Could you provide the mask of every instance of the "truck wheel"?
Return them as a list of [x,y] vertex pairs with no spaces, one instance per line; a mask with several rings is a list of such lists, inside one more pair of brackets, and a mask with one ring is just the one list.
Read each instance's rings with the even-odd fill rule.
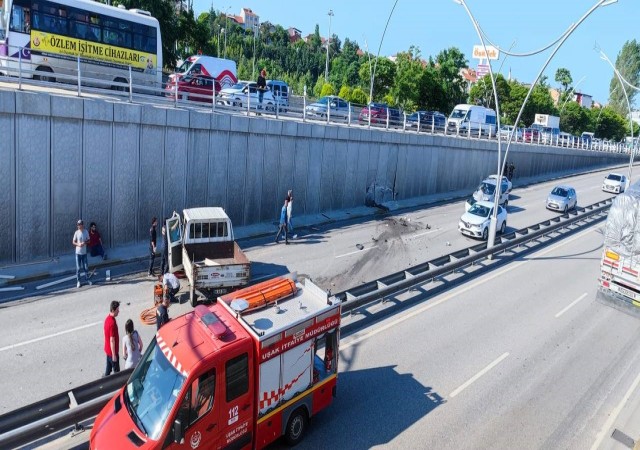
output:
[[293,446],[299,443],[302,439],[306,430],[308,420],[306,412],[303,408],[299,408],[292,414],[288,421],[285,433],[285,440],[289,446]]
[[190,302],[191,306],[195,308],[197,305],[197,296],[195,292],[195,288],[193,287],[191,287],[189,292],[190,294]]

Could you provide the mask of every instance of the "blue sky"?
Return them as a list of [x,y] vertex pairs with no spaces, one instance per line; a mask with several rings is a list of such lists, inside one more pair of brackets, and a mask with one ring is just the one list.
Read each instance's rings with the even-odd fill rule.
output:
[[[345,37],[356,41],[364,50],[366,38],[370,51],[376,53],[394,0],[349,0],[317,2],[286,0],[226,0],[222,1],[194,0],[196,15],[212,7],[216,10],[239,14],[241,7],[248,7],[260,16],[260,22],[269,21],[287,28],[293,26],[301,30],[304,36],[313,32],[316,24],[320,26],[321,36],[327,36],[329,24],[328,10],[332,9],[331,31],[343,41]],[[557,68],[562,67],[569,69],[578,91],[592,95],[594,100],[606,103],[613,71],[593,48],[596,42],[614,63],[620,49],[627,40],[640,40],[640,0],[618,0],[618,2],[596,10],[577,28],[560,49],[544,72],[552,86],[558,85],[554,79]],[[597,0],[467,0],[467,5],[488,37],[499,47],[507,49],[516,41],[513,52],[530,52],[547,45],[557,38],[595,4]],[[382,43],[381,54],[388,56],[407,49],[412,45],[419,47],[423,57],[433,56],[446,47],[459,47],[473,66],[478,62],[471,58],[473,46],[480,43],[472,24],[463,7],[450,0],[399,0]],[[541,55],[529,57],[508,57],[501,68],[506,77],[510,69],[512,77],[523,82],[532,82],[553,49],[549,49]],[[496,72],[502,62],[503,54],[500,60],[494,62],[493,68]]]

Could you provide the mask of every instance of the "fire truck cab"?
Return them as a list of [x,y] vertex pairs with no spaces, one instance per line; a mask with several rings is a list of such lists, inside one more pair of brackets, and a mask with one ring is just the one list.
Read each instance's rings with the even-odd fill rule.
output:
[[282,436],[293,445],[302,439],[310,417],[329,405],[336,393],[340,313],[340,303],[307,279],[303,285],[291,273],[224,296],[209,306],[199,305],[191,312],[171,320],[158,331],[127,383],[107,404],[97,417],[90,438],[90,448],[95,450],[114,449],[181,449],[262,448]]

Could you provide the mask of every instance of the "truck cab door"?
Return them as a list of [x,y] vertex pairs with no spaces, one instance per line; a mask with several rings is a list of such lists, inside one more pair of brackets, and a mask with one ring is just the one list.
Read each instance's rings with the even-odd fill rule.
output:
[[226,360],[222,368],[223,374],[222,388],[223,394],[220,399],[219,437],[218,448],[243,448],[254,442],[255,424],[253,419],[254,401],[254,384],[252,380],[258,375],[254,373],[251,357],[251,350],[248,345],[241,349],[236,349]]
[[168,256],[169,272],[172,273],[183,269],[182,256],[182,237],[183,231],[181,225],[181,219],[180,215],[173,211],[173,215],[167,220],[165,225],[166,229],[166,237],[167,241],[166,244],[168,248]]

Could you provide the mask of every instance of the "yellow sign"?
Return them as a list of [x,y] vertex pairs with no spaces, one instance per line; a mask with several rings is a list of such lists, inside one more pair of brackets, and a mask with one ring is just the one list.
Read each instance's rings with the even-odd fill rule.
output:
[[60,55],[65,55],[73,57],[77,57],[100,61],[107,63],[122,65],[144,70],[154,70],[156,67],[156,56],[154,55],[133,50],[59,35],[32,30],[31,33],[31,50],[45,54]]

